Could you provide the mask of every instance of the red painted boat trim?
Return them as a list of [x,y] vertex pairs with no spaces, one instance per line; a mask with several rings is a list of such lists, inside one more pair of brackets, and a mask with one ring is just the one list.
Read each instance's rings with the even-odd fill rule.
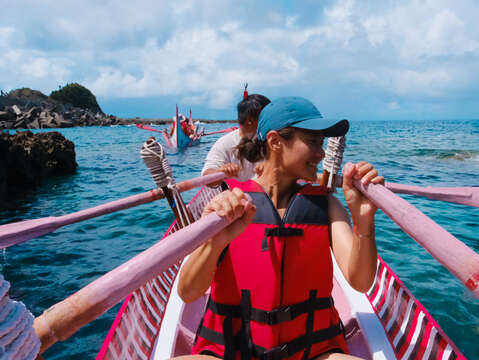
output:
[[[404,284],[402,281],[382,258],[378,254],[378,259],[383,269],[380,269],[381,274],[386,271],[389,278],[385,280],[385,288],[379,295],[377,289],[381,286],[380,279],[374,286],[371,293],[368,292],[367,298],[375,312],[384,330],[390,344],[398,359],[402,358],[408,347],[411,339],[416,328],[418,316],[422,311],[428,323],[424,325],[424,331],[420,340],[419,352],[413,357],[407,359],[420,359],[424,351],[421,345],[427,345],[430,339],[431,330],[434,328],[440,336],[440,343],[437,350],[443,352],[448,344],[456,355],[455,359],[460,360],[467,360],[464,356],[451,340],[444,332],[439,325],[424,307]],[[400,314],[388,332],[386,328],[391,316],[386,316],[386,320],[381,318],[380,313],[388,292],[387,288],[392,280],[398,283],[405,293],[402,297],[407,299],[405,303],[399,305],[402,309],[411,299],[413,303],[407,320],[404,318],[408,315],[405,311]],[[404,321],[411,322],[408,326],[407,332],[404,336],[403,344],[397,350],[394,341]],[[376,307],[373,303],[378,300],[378,296],[382,297]],[[393,311],[392,307],[389,311]]]
[[129,294],[126,298],[121,307],[115,318],[115,319],[111,326],[99,352],[96,357],[95,360],[102,360],[105,355],[108,349],[108,347],[117,327],[118,326],[125,311],[132,296],[132,294]]

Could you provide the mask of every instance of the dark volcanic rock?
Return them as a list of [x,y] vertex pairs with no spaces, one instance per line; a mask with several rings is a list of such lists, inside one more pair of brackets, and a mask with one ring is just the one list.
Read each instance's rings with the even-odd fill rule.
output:
[[51,132],[34,134],[30,131],[17,132],[16,134],[10,134],[6,132],[0,131],[0,199],[4,198],[7,192],[12,188],[34,187],[38,186],[43,179],[54,176],[74,173],[77,167],[75,156],[74,144],[58,132]]
[[121,119],[111,115],[105,115],[100,108],[92,107],[97,110],[77,107],[67,104],[46,96],[39,91],[23,88],[7,93],[2,92],[0,95],[0,129],[17,129],[60,128],[78,126],[108,126],[121,124]]

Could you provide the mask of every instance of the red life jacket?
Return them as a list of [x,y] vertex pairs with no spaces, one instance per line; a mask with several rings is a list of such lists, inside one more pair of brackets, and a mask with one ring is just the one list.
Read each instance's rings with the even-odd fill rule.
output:
[[309,359],[329,351],[348,352],[342,325],[332,300],[333,270],[330,252],[328,202],[323,188],[307,184],[293,197],[282,220],[268,196],[258,184],[251,180],[243,183],[235,180],[227,180],[230,188],[238,187],[251,196],[257,208],[257,212],[252,222],[243,233],[231,242],[220,259],[211,287],[211,295],[201,324],[198,331],[193,353],[211,354],[226,359],[246,359],[257,358],[266,360],[287,359]]
[[181,120],[180,123],[181,127],[183,131],[186,135],[189,135],[189,126],[186,120]]

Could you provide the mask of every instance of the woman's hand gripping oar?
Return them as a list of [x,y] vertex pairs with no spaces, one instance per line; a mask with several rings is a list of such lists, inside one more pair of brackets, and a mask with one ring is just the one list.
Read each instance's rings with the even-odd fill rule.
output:
[[[475,297],[479,299],[479,255],[432,220],[408,202],[393,193],[381,184],[372,184],[364,185],[358,180],[354,180],[352,184],[367,197],[402,229],[424,248],[440,263],[466,285]],[[329,188],[334,189],[340,182],[336,180],[337,172],[341,163],[345,142],[339,138],[329,138],[324,164],[324,170],[321,183]],[[356,165],[348,163],[342,171],[352,171],[351,167]]]
[[35,319],[34,328],[42,343],[40,353],[46,350],[58,340],[66,340],[80,328],[98,317],[126,297],[128,294],[166,270],[209,239],[216,235],[232,222],[239,221],[254,206],[249,198],[248,200],[242,202],[243,206],[242,210],[227,218],[211,213],[190,225],[179,230],[110,272],[96,280],[61,302],[48,309],[40,316]]
[[[164,192],[160,189],[152,189],[150,191],[128,197],[94,207],[89,209],[85,209],[74,213],[56,217],[54,216],[37,219],[23,221],[4,225],[0,225],[0,249],[24,242],[29,240],[54,231],[61,227],[96,217],[148,203],[161,199],[165,197]],[[226,174],[219,172],[210,175],[202,176],[181,182],[176,185],[177,192],[182,192],[208,184],[216,183],[226,178]]]

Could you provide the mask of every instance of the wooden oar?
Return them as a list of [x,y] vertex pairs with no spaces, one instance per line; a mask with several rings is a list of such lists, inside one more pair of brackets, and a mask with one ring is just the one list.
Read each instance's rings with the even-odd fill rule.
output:
[[165,238],[125,263],[94,281],[71,296],[47,309],[42,315],[36,318],[34,324],[35,330],[41,341],[42,345],[40,352],[43,352],[56,342],[66,340],[80,328],[84,325],[94,320],[123,299],[130,293],[153,278],[190,253],[229,224],[228,219],[219,217],[216,213],[212,213]]
[[383,186],[378,184],[369,184],[365,186],[358,180],[354,180],[354,185],[403,230],[415,240],[423,247],[440,263],[461,281],[473,294],[477,298],[479,298],[479,255],[440,226],[412,205]]
[[141,129],[153,131],[162,133],[166,130],[161,130],[155,129],[147,125],[145,125],[137,123],[136,126],[136,127]]
[[236,127],[233,127],[229,128],[221,130],[205,133],[202,134],[202,136],[212,135],[214,134],[225,133],[233,131],[239,129]]
[[[236,127],[233,127],[229,128],[211,132],[199,134],[199,135],[204,136],[222,133],[225,133],[233,131],[239,128]],[[159,130],[151,127],[147,125],[139,124],[140,123],[136,124],[136,127],[141,129],[153,131],[162,133],[166,131],[164,130]]]
[[479,187],[433,187],[429,186],[425,187],[406,185],[388,182],[386,182],[385,187],[395,193],[410,194],[420,196],[424,196],[430,199],[438,200],[462,204],[477,207],[479,207]]
[[[162,189],[154,189],[147,192],[135,195],[101,205],[92,208],[79,211],[74,213],[56,217],[54,216],[43,218],[18,222],[0,226],[0,248],[4,248],[13,245],[21,243],[34,238],[54,231],[63,226],[89,219],[154,201],[165,197]],[[176,185],[179,192],[181,192],[222,180],[227,176],[224,173],[221,172],[195,178],[181,182]]]
[[[426,187],[407,185],[397,183],[385,182],[384,186],[391,191],[395,193],[408,194],[410,195],[423,196],[429,199],[449,202],[461,204],[475,207],[479,207],[479,187],[438,187],[426,186]],[[325,181],[328,181],[329,172],[325,171],[318,178],[317,182],[324,186],[326,185]],[[336,186],[340,188],[342,181],[342,176],[337,176]]]

